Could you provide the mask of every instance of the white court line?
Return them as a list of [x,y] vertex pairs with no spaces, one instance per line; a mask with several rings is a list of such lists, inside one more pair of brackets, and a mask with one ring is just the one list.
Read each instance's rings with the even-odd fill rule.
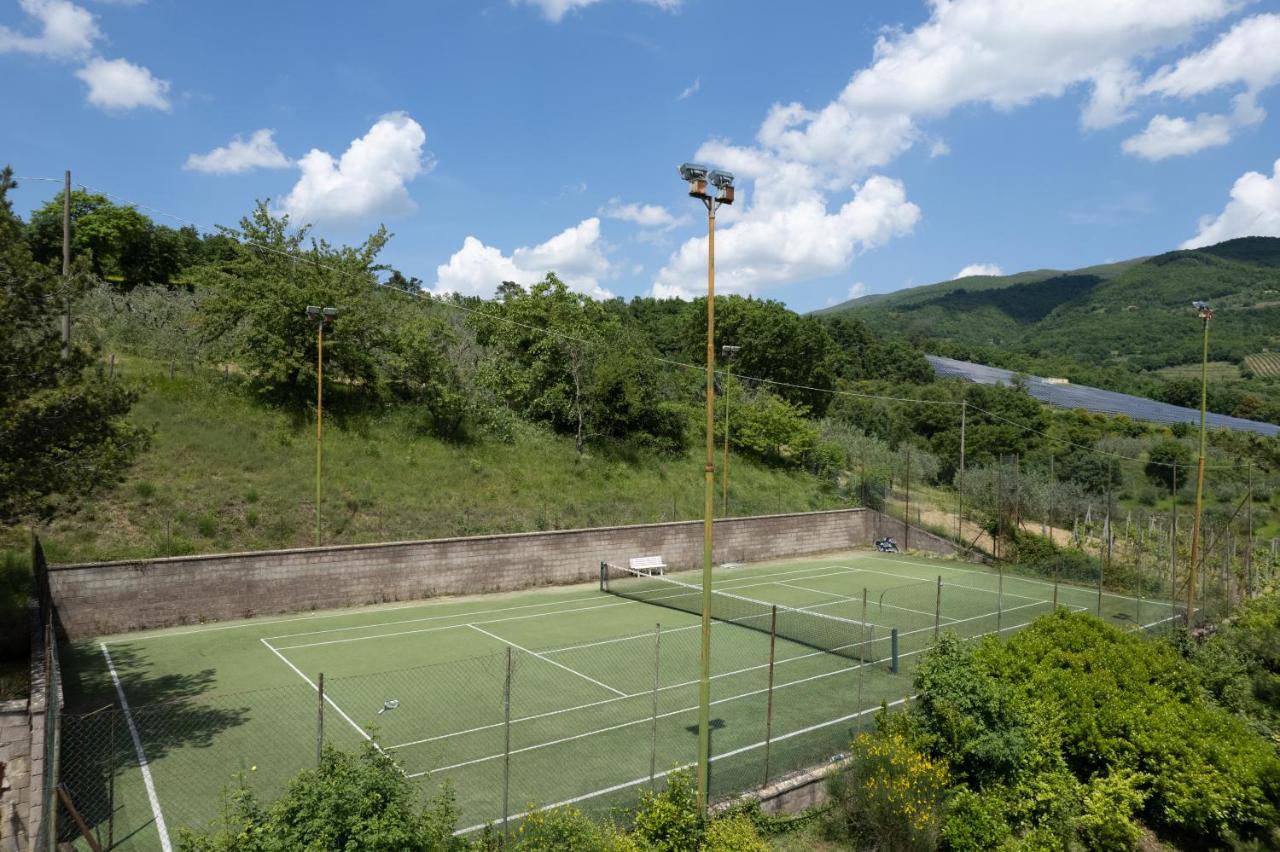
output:
[[532,651],[483,629],[474,624],[467,625],[467,626],[512,648],[535,657],[553,665],[618,695],[626,698],[627,694],[587,675],[577,671],[557,661],[551,659],[537,652]]
[[[373,741],[371,736],[353,720],[339,707],[329,694],[325,693],[324,700],[329,705],[366,740],[372,742],[377,750],[382,751],[381,747]],[[313,681],[265,639],[260,639],[263,645],[271,651],[319,694],[319,686]]]
[[101,650],[106,660],[111,678],[113,682],[124,712],[127,725],[135,750],[150,805],[155,821],[162,849],[166,852],[173,852],[166,824],[163,816],[147,758],[126,697],[116,670],[105,643],[100,643]]
[[[800,608],[802,609],[833,605],[842,602],[854,602],[860,599],[860,596],[854,596],[844,595],[785,582],[780,582],[775,584],[799,590],[827,596],[837,599],[827,604],[818,604]],[[875,606],[890,608],[931,617],[935,616],[935,612],[928,612],[890,604],[884,604],[880,603]],[[950,623],[956,620],[947,616],[939,616]],[[885,626],[869,622],[872,626],[885,627]]]
[[[562,807],[648,783],[652,779],[647,775],[640,778],[603,788],[534,809],[510,815],[509,820],[523,819],[531,814]],[[769,742],[774,743],[852,720],[870,713],[879,712],[880,707],[863,709],[855,713],[812,725],[771,738]],[[710,762],[732,757],[763,747],[766,743],[762,740],[709,758]],[[484,829],[493,822],[487,822],[456,830],[454,835],[461,835]],[[691,768],[694,763],[687,763],[655,774],[654,778],[664,778],[671,773]],[[919,697],[912,694],[906,698],[887,703],[885,707],[896,707]],[[1165,619],[1142,626],[1148,629],[1171,619]],[[989,634],[984,633],[971,638],[976,639]],[[1026,622],[1016,627],[1026,626],[1032,622]]]

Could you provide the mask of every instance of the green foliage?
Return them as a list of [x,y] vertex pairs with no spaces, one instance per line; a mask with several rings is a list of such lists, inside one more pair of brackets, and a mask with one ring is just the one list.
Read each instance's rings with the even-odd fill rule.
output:
[[506,848],[520,852],[620,852],[639,852],[640,847],[630,838],[610,823],[597,823],[575,808],[568,806],[543,810],[534,810],[522,819]]
[[415,789],[391,759],[369,742],[355,756],[327,746],[318,768],[298,773],[283,796],[269,805],[260,804],[250,789],[243,786],[231,791],[224,802],[222,818],[204,831],[180,829],[178,847],[186,852],[285,852],[289,850],[345,850],[367,852],[438,852],[466,849],[466,842],[453,836],[457,813],[451,791],[446,788],[421,811],[415,807]]
[[863,734],[853,740],[848,767],[832,777],[828,785],[836,806],[827,823],[832,838],[853,843],[859,848],[872,848],[895,852],[936,849],[942,826],[942,807],[947,787],[948,773],[946,764],[919,751],[904,733],[890,730],[874,736]]
[[1149,783],[1150,778],[1128,770],[1121,770],[1094,777],[1088,785],[1078,823],[1079,836],[1086,848],[1103,852],[1125,852],[1134,848],[1141,836],[1141,829],[1133,822],[1132,815],[1140,810],[1147,795],[1143,788]]
[[1004,814],[1004,803],[1002,797],[981,794],[963,786],[957,786],[947,799],[941,837],[945,847],[952,852],[978,852],[999,847],[1009,839],[1012,833]]
[[743,814],[735,814],[714,819],[707,826],[701,848],[702,852],[769,852],[770,846],[760,835],[751,819]]
[[58,321],[66,299],[75,295],[64,292],[67,285],[35,262],[24,238],[22,224],[13,213],[7,195],[14,185],[10,168],[0,171],[0,325],[5,331],[0,337],[0,478],[0,522],[12,522],[27,514],[47,515],[85,493],[110,482],[147,443],[147,433],[124,420],[136,397],[120,385],[107,383],[90,371],[96,354],[77,339],[64,359]]
[[1176,439],[1171,438],[1160,441],[1148,451],[1148,462],[1144,469],[1145,474],[1154,482],[1170,490],[1175,484],[1175,476],[1177,476],[1177,485],[1185,485],[1189,478],[1193,456],[1190,448]]
[[[807,416],[808,412],[803,405],[792,403],[766,390],[758,390],[752,394],[739,396],[735,393],[732,399],[731,444],[768,462],[797,464],[809,460],[817,445],[818,431]],[[723,421],[718,424],[721,440],[723,437]]]
[[643,848],[652,852],[685,852],[699,848],[703,826],[698,815],[696,796],[689,774],[683,770],[668,774],[666,787],[658,792],[644,791],[634,822],[633,835]]
[[1273,586],[1248,602],[1203,643],[1187,645],[1187,653],[1196,670],[1201,683],[1219,704],[1249,720],[1258,730],[1274,742],[1280,743],[1280,590]]

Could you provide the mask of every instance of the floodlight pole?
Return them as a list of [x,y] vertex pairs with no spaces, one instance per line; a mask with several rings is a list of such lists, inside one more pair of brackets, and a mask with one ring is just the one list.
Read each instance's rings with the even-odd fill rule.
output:
[[[699,813],[705,818],[709,802],[710,727],[710,669],[711,652],[710,615],[712,586],[714,495],[714,393],[715,350],[714,346],[715,212],[719,205],[733,202],[733,176],[722,172],[715,172],[694,164],[686,164],[680,168],[681,177],[689,183],[689,195],[703,201],[708,213],[708,257],[704,492],[704,534],[701,609],[701,631],[697,779],[697,801]],[[714,184],[715,189],[708,193],[708,183]]]
[[1190,569],[1188,585],[1186,617],[1188,628],[1192,625],[1194,617],[1194,605],[1198,550],[1202,518],[1202,507],[1206,446],[1207,372],[1209,329],[1209,323],[1213,315],[1213,310],[1203,303],[1195,303],[1203,326],[1202,377],[1200,416],[1200,431],[1199,454],[1197,466],[1197,481],[1190,556]]

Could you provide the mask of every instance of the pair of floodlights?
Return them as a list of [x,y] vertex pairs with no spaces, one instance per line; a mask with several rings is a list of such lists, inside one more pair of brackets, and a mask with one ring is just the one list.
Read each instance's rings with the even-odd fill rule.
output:
[[1193,306],[1197,311],[1199,318],[1207,322],[1208,320],[1212,319],[1214,311],[1207,302],[1201,301],[1193,301]]
[[[689,183],[689,195],[707,202],[713,201],[719,204],[732,204],[734,200],[734,177],[731,173],[713,169],[697,163],[685,163],[678,168],[682,179]],[[715,187],[716,191],[714,196],[708,193],[708,183]]]
[[308,305],[306,308],[306,316],[311,319],[326,324],[332,323],[338,315],[338,309],[331,307],[320,308],[320,306]]

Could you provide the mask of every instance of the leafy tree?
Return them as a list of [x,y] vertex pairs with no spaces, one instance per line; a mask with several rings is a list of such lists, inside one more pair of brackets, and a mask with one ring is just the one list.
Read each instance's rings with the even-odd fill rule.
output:
[[12,210],[7,194],[15,185],[8,167],[0,172],[0,328],[0,439],[0,519],[10,522],[27,513],[48,514],[59,505],[110,481],[146,443],[148,433],[124,420],[136,396],[116,384],[107,383],[89,369],[97,362],[96,354],[78,339],[63,359],[59,322],[65,299],[77,295],[88,272],[81,266],[71,282],[64,282],[36,263],[24,238],[23,226]]
[[822,318],[828,332],[842,352],[844,377],[854,380],[888,381],[897,384],[926,384],[934,379],[934,371],[920,350],[901,338],[886,339],[872,331],[871,327],[860,318],[845,313]]
[[1175,484],[1175,465],[1180,475],[1177,475],[1177,485],[1186,485],[1192,462],[1192,450],[1181,442],[1173,439],[1166,439],[1157,444],[1149,450],[1147,463],[1144,468],[1146,476],[1166,489],[1172,488]]
[[179,847],[184,852],[283,852],[295,850],[367,850],[371,852],[444,852],[467,849],[467,842],[453,836],[457,813],[452,792],[447,787],[422,810],[416,808],[416,791],[394,761],[370,742],[357,754],[347,754],[327,745],[318,768],[299,772],[280,799],[263,806],[248,787],[234,788],[225,799],[222,818],[203,831],[180,828]]
[[203,330],[206,338],[223,346],[269,397],[297,403],[315,394],[317,327],[305,315],[306,305],[338,308],[338,318],[325,330],[325,373],[355,392],[376,393],[381,381],[380,360],[390,344],[387,301],[376,290],[377,256],[389,238],[383,227],[356,247],[335,247],[323,240],[308,240],[309,227],[292,228],[288,216],[274,216],[262,201],[241,223],[238,231],[224,229],[224,235],[235,239],[226,258],[192,269],[191,279],[210,294],[203,304]]

